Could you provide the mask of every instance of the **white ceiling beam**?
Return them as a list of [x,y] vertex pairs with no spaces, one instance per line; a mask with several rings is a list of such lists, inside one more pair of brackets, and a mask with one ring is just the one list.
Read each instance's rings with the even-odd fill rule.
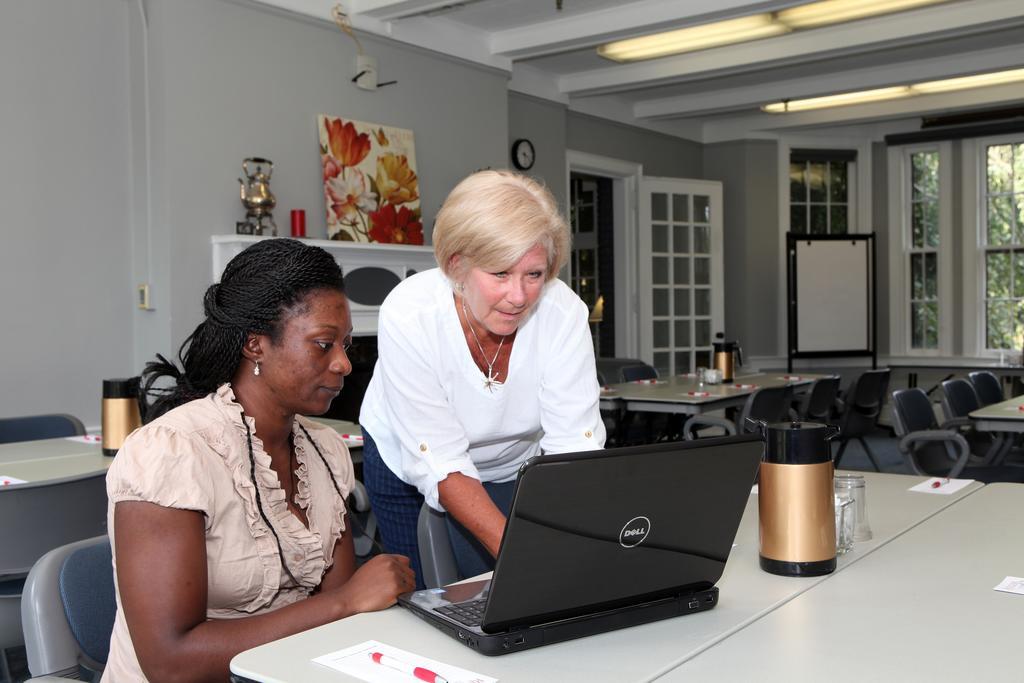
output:
[[685,117],[755,107],[785,99],[796,99],[897,85],[901,85],[1024,66],[1024,44],[969,53],[961,53],[952,58],[945,56],[802,78],[771,82],[750,86],[640,101],[634,104],[634,113],[637,118],[654,119]]
[[752,9],[750,0],[690,0],[684,3],[677,0],[646,0],[641,2],[624,3],[621,7],[611,7],[584,13],[573,13],[554,20],[493,32],[490,39],[491,52],[517,60],[547,55],[596,45],[609,40],[645,34],[721,18],[735,14],[745,14],[754,11],[764,11],[793,4],[793,0],[778,0],[758,4]]
[[614,65],[607,68],[564,75],[559,78],[559,89],[574,96],[620,92],[773,66],[804,62],[871,50],[890,45],[910,44],[1024,24],[1024,3],[1019,0],[970,0],[921,10],[798,32],[778,37],[717,48],[644,62]]
[[452,5],[454,0],[344,0],[343,5],[350,14],[370,17],[382,21],[391,21],[425,13],[435,9]]

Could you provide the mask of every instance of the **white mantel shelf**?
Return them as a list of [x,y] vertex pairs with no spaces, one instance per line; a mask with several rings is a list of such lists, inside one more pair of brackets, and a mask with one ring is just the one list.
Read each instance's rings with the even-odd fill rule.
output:
[[[410,271],[418,272],[436,267],[433,247],[374,243],[361,243],[301,238],[303,243],[322,248],[331,254],[343,269],[346,275],[359,268],[372,267],[388,270],[395,274],[399,280],[404,279]],[[212,236],[212,282],[218,281],[228,261],[250,245],[271,237],[265,236],[230,234]],[[376,335],[378,307],[351,302],[353,335]]]

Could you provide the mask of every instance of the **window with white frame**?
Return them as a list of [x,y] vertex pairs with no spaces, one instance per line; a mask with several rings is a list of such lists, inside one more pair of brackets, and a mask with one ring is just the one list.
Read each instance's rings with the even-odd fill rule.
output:
[[931,143],[890,147],[888,155],[889,238],[890,354],[933,357],[953,353],[953,194],[953,148],[950,140]]
[[983,180],[980,205],[982,220],[980,235],[982,243],[984,278],[984,345],[987,350],[1021,349],[1024,344],[1024,139],[985,143],[983,159]]
[[790,197],[789,231],[799,234],[844,234],[855,231],[852,227],[850,187],[856,151],[846,150],[792,149],[790,153],[789,175]]
[[909,175],[908,202],[905,207],[904,223],[905,227],[904,244],[909,276],[909,297],[908,306],[910,335],[909,348],[915,350],[939,348],[939,252],[940,242],[939,219],[939,171],[940,157],[937,149],[910,151],[908,167]]

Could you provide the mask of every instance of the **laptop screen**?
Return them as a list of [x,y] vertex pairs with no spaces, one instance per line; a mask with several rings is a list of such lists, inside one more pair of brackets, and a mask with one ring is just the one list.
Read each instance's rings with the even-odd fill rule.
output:
[[764,446],[758,437],[752,435],[687,442],[660,444],[533,458],[522,467],[490,589],[483,622],[485,631],[542,623],[712,587],[720,578],[746,504]]

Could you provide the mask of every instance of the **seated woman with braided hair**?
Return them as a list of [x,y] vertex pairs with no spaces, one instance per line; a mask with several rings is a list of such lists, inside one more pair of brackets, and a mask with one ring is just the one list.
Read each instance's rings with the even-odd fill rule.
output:
[[345,498],[354,485],[352,462],[342,439],[332,430],[301,416],[325,413],[352,368],[346,354],[351,332],[351,320],[340,268],[326,251],[294,240],[275,239],[257,242],[230,260],[219,283],[208,288],[204,303],[206,318],[180,348],[181,370],[159,355],[143,374],[146,397],[154,398],[145,426],[131,434],[112,463],[107,479],[109,528],[113,550],[118,609],[103,681],[186,680],[227,680],[230,658],[243,650],[354,614],[386,608],[415,584],[407,557],[380,554],[356,570],[352,536],[346,519]]

